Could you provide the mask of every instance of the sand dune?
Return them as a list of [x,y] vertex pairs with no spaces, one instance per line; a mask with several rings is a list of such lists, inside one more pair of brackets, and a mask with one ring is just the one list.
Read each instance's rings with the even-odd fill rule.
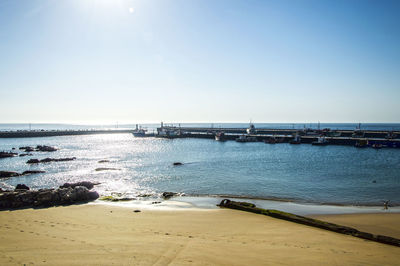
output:
[[[66,207],[32,210],[0,211],[0,265],[27,264],[56,265],[271,265],[397,265],[400,260],[400,248],[377,243],[259,215],[232,210],[143,211],[136,214],[133,209],[100,205],[78,205]],[[393,216],[394,221],[398,221],[398,216]]]

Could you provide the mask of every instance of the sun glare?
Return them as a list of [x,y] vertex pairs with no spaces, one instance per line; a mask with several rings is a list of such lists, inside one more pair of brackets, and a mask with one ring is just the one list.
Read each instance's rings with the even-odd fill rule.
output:
[[134,11],[135,11],[133,7],[130,7],[129,9],[129,13],[134,13]]

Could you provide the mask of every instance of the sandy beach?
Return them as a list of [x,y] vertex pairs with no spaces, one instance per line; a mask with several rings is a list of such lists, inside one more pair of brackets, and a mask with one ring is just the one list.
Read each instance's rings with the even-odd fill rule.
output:
[[329,215],[315,215],[309,216],[314,218],[342,225],[353,227],[361,231],[369,232],[369,233],[389,236],[397,238],[400,238],[400,213],[385,213],[373,214],[361,213],[359,214],[351,214]]
[[[7,265],[174,265],[322,265],[397,265],[400,260],[400,248],[364,240],[323,230],[250,213],[226,209],[169,211],[146,210],[134,213],[135,209],[103,205],[89,204],[43,209],[30,209],[0,212],[0,265]],[[380,222],[383,232],[398,234],[399,214],[379,215],[375,218],[384,217]],[[376,228],[376,221],[366,217],[375,215],[352,215],[366,224],[371,221],[370,229]],[[341,217],[351,224],[351,216],[330,216],[330,221],[335,221],[333,217]]]

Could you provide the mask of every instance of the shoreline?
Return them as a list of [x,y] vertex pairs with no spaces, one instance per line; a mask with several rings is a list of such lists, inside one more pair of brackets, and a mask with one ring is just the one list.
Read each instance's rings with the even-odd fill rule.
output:
[[89,204],[100,204],[123,207],[134,208],[143,208],[147,210],[171,210],[175,211],[184,210],[201,210],[218,209],[217,205],[224,199],[239,200],[255,204],[258,207],[268,209],[275,209],[300,215],[319,215],[342,214],[349,214],[372,213],[380,214],[389,213],[400,213],[400,206],[390,207],[385,211],[382,206],[364,206],[342,205],[333,205],[295,202],[291,201],[282,201],[259,199],[254,199],[242,197],[238,198],[234,197],[204,196],[191,196],[183,195],[181,196],[175,196],[169,199],[155,198],[139,199],[127,201],[110,202],[99,199]]
[[[164,265],[168,264],[189,265],[242,265],[246,264],[259,265],[319,265],[323,263],[329,265],[357,265],[361,264],[378,265],[396,265],[400,259],[399,247],[382,244],[261,215],[228,209],[204,209],[200,211],[191,209],[162,211],[141,209],[141,212],[134,212],[135,208],[125,208],[100,204],[84,204],[62,207],[55,207],[44,209],[29,209],[9,211],[0,211],[0,265],[27,264],[74,265],[108,265],[112,263],[127,265]],[[388,214],[384,222],[386,228],[393,228],[399,223],[400,215]]]

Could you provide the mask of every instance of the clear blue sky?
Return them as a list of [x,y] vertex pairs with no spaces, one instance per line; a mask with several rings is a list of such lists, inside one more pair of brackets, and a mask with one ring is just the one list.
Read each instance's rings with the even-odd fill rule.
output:
[[0,123],[17,122],[112,123],[159,122],[246,122],[250,119],[256,122],[400,122],[400,1],[326,0],[257,1],[221,0],[153,0],[133,1],[111,0],[0,0]]

